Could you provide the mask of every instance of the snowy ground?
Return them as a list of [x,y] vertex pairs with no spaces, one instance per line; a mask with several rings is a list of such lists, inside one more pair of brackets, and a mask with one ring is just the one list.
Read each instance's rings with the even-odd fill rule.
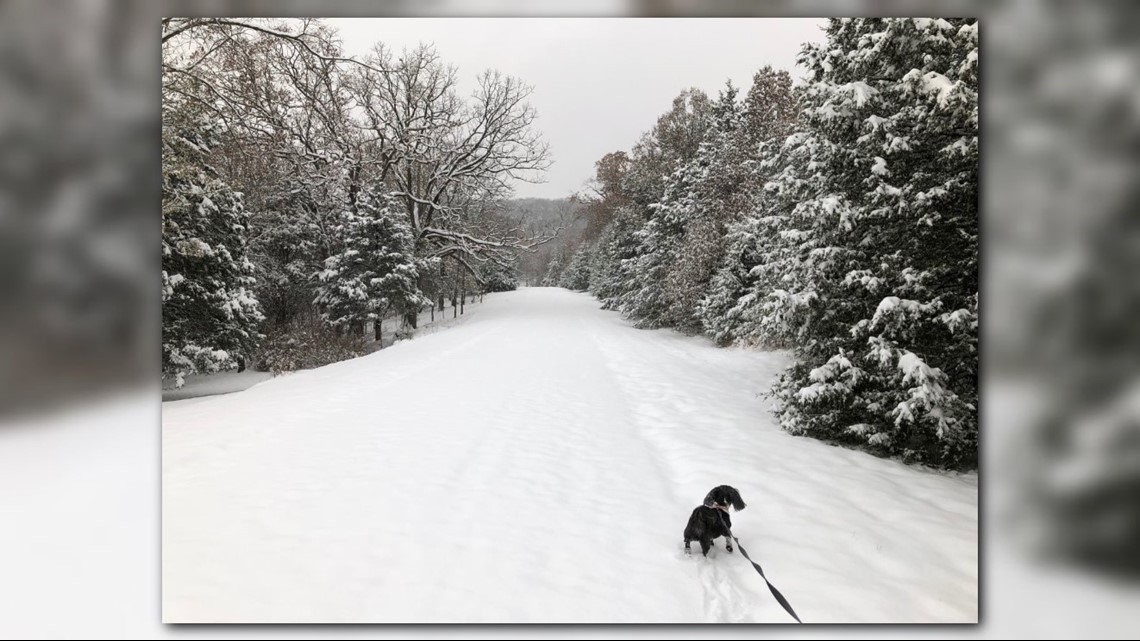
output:
[[715,348],[705,340],[663,331],[637,331],[587,296],[558,289],[535,288],[490,296],[452,327],[361,358],[271,380],[239,393],[163,405],[163,609],[166,622],[790,622],[744,558],[718,547],[708,558],[682,556],[681,534],[689,513],[712,487],[726,482],[739,488],[750,507],[733,517],[735,532],[806,622],[977,622],[977,477],[936,474],[783,433],[770,421],[766,400],[757,396],[785,364],[785,355]]
[[248,369],[242,372],[226,371],[208,375],[192,375],[186,376],[184,385],[179,388],[172,387],[174,381],[164,382],[162,401],[176,401],[241,391],[272,378],[271,372],[260,372]]

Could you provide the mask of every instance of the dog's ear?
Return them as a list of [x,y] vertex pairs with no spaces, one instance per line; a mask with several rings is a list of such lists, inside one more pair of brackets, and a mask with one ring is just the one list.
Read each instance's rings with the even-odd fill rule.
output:
[[735,488],[726,485],[722,485],[714,488],[707,494],[704,500],[705,505],[715,504],[722,505],[726,505],[731,504],[733,508],[737,511],[743,510],[746,506],[739,493]]
[[734,509],[738,511],[745,509],[746,505],[736,488],[728,487],[727,490],[728,497]]

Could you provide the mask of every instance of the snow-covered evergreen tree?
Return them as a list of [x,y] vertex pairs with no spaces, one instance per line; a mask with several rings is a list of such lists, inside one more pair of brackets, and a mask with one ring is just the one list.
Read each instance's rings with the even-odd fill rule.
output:
[[[654,200],[642,206],[646,223],[635,233],[636,245],[635,256],[626,267],[628,274],[625,290],[619,296],[619,306],[625,316],[633,320],[637,326],[651,328],[669,325],[672,315],[668,293],[668,277],[679,261],[686,231],[691,221],[700,215],[696,201],[697,188],[705,176],[709,146],[707,142],[719,106],[710,103],[706,95],[694,91],[684,93],[675,100],[673,110],[663,117],[635,154],[632,168],[627,174],[630,183],[641,182],[642,188],[627,188],[631,194],[656,195]],[[662,185],[658,191],[651,188],[657,184]]]
[[679,216],[686,220],[675,258],[666,271],[664,286],[665,310],[662,323],[688,333],[696,333],[702,330],[698,305],[705,295],[724,250],[725,227],[730,220],[737,218],[746,205],[748,192],[752,188],[751,161],[751,147],[743,129],[744,120],[736,89],[729,83],[712,106],[710,126],[691,167],[694,177],[688,186],[688,192],[680,204],[687,209]]
[[635,205],[627,205],[619,208],[611,221],[603,230],[595,246],[590,266],[589,292],[601,301],[603,309],[617,309],[623,294],[632,288],[633,278],[633,268],[637,254],[637,238],[635,234],[643,223]]
[[496,262],[489,262],[482,271],[483,285],[484,292],[493,292],[512,291],[518,288],[519,276],[518,260],[506,265]]
[[247,364],[259,338],[257,327],[263,316],[252,293],[254,268],[246,256],[247,215],[240,194],[227,185],[208,162],[210,150],[219,143],[217,124],[206,119],[168,106],[163,126],[162,265],[162,377],[174,379],[179,387],[188,373],[211,373]]
[[586,243],[582,243],[563,272],[559,283],[561,287],[576,291],[585,291],[589,288],[590,276],[590,268],[593,256],[592,247]]
[[382,319],[390,314],[404,315],[416,313],[431,302],[420,290],[418,282],[422,264],[414,255],[414,238],[401,205],[385,193],[370,192],[363,197],[357,211],[345,211],[339,231],[345,249],[327,258],[324,269],[318,274],[320,283],[314,303],[322,310],[322,315],[330,325],[362,334],[368,321],[378,325]]
[[667,275],[680,256],[681,244],[690,219],[695,214],[693,189],[702,168],[694,163],[686,163],[669,177],[663,200],[650,206],[650,216],[644,227],[636,233],[637,243],[637,256],[632,265],[633,280],[636,286],[627,291],[621,300],[621,309],[638,327],[651,328],[666,326],[670,302],[666,296]]
[[813,301],[815,293],[804,281],[811,273],[803,267],[812,261],[814,237],[811,232],[815,211],[814,190],[818,184],[813,156],[816,147],[805,143],[806,133],[761,145],[756,172],[771,179],[756,193],[751,211],[744,219],[733,225],[729,233],[729,251],[702,310],[706,327],[718,342],[765,348],[788,348],[803,341],[801,316]]
[[[601,299],[605,308],[620,310],[640,326],[660,326],[662,314],[661,295],[664,283],[666,255],[675,251],[681,228],[673,224],[679,221],[672,214],[683,209],[672,202],[684,197],[687,188],[677,183],[698,152],[709,126],[711,106],[707,96],[699,90],[688,89],[675,98],[671,110],[661,116],[653,129],[642,136],[621,173],[622,203],[604,233],[605,243],[599,243],[596,260],[606,264],[590,271],[606,275],[591,284],[591,291]],[[663,205],[669,206],[666,212],[659,212]],[[654,218],[662,218],[662,222],[652,223]]]
[[270,327],[284,327],[310,309],[319,283],[314,275],[322,268],[325,259],[340,242],[335,236],[335,225],[324,226],[324,218],[334,218],[329,205],[317,202],[312,193],[294,172],[284,172],[280,179],[280,186],[266,199],[262,209],[251,216],[251,228],[254,236],[250,243],[251,258],[256,268],[257,285],[255,290]]
[[781,423],[789,431],[867,447],[873,451],[946,467],[970,466],[976,463],[977,421],[977,130],[978,30],[974,19],[835,19],[829,23],[827,44],[805,47],[802,61],[813,73],[805,94],[806,131],[791,141],[812,157],[800,179],[811,186],[811,197],[795,207],[781,233],[802,234],[799,253],[784,254],[785,266],[794,267],[788,288],[768,292],[768,319],[779,318],[797,338],[797,362],[775,387]]
[[[714,276],[721,266],[729,227],[741,219],[751,207],[754,192],[764,176],[756,167],[759,144],[785,134],[796,109],[789,74],[766,67],[755,75],[753,86],[742,105],[731,82],[709,106],[706,129],[694,155],[688,158],[666,181],[664,196],[652,206],[648,222],[639,233],[638,259],[635,264],[637,286],[624,296],[622,309],[642,327],[670,326],[692,334],[703,330],[706,316],[716,315],[702,302],[710,292]],[[741,292],[721,293],[726,298]]]
[[721,262],[710,282],[708,290],[700,302],[697,311],[705,331],[718,345],[725,346],[738,342],[741,320],[739,307],[751,281],[750,274],[752,269],[761,262],[759,247],[763,242],[759,236],[759,223],[756,217],[749,216],[730,225],[722,242],[725,247]]
[[558,287],[562,274],[565,267],[565,262],[561,250],[555,252],[550,261],[543,279],[541,285],[545,287]]
[[774,224],[772,194],[760,189],[784,163],[781,154],[786,139],[796,121],[798,106],[789,73],[766,67],[755,74],[752,85],[744,101],[740,124],[727,140],[727,149],[721,152],[720,170],[716,173],[724,178],[708,199],[716,203],[718,198],[731,204],[718,206],[721,215],[714,218],[721,236],[716,240],[720,247],[719,261],[713,273],[701,277],[708,279],[701,300],[696,303],[696,315],[707,334],[721,345],[741,342],[750,329],[747,312],[756,300],[752,291],[758,275],[753,270],[773,261],[772,249],[779,238],[780,228]]

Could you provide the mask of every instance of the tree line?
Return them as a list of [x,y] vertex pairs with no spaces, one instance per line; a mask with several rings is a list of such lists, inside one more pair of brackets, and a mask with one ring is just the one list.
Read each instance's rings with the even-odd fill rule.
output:
[[721,345],[790,350],[794,361],[769,392],[781,425],[788,431],[932,466],[958,469],[976,467],[978,424],[978,25],[975,19],[833,19],[827,25],[825,43],[804,45],[798,60],[809,78],[796,86],[787,72],[763,67],[744,96],[730,84],[713,99],[698,90],[687,90],[629,152],[614,152],[600,159],[588,190],[579,196],[586,227],[550,264],[544,282],[590,293],[643,328],[669,327],[710,337]]
[[274,370],[313,366],[359,353],[361,339],[368,331],[379,338],[381,321],[395,316],[413,330],[422,311],[442,312],[447,300],[459,308],[469,294],[515,288],[519,256],[551,239],[551,234],[527,229],[502,206],[515,180],[533,180],[548,165],[547,148],[534,126],[535,112],[527,101],[532,89],[517,79],[490,70],[478,76],[471,94],[460,93],[457,71],[427,45],[397,53],[380,43],[363,58],[344,55],[335,30],[316,20],[245,20],[222,18],[169,18],[162,20],[162,222],[163,376],[180,384],[186,374],[257,365]]

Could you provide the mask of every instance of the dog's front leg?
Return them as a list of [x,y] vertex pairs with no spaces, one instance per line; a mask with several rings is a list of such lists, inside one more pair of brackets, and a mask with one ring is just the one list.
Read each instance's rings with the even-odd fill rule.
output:
[[726,535],[725,537],[726,541],[726,548],[727,552],[732,553],[734,550],[731,537]]

